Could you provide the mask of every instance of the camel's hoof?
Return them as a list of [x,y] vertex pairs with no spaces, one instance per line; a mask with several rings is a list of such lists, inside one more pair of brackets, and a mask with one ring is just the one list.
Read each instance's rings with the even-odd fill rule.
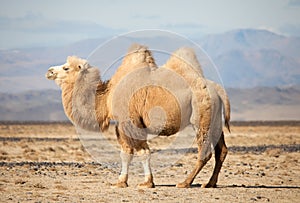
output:
[[185,182],[181,182],[183,183],[179,183],[175,186],[178,188],[190,188],[190,184],[189,184]]
[[119,183],[111,184],[111,188],[124,188],[128,187],[128,184],[125,182],[117,182]]
[[218,186],[215,184],[208,183],[206,184],[202,184],[201,187],[204,188],[215,188]]
[[155,184],[152,182],[145,182],[140,184],[139,183],[138,188],[155,188]]

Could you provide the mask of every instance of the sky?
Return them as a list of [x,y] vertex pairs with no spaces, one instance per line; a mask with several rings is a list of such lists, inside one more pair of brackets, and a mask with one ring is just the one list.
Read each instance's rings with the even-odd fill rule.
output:
[[250,28],[255,29],[265,29],[283,35],[300,37],[300,0],[228,0],[224,1],[218,0],[154,0],[150,1],[134,0],[112,0],[108,1],[98,0],[53,0],[49,1],[31,0],[0,0],[1,5],[0,10],[0,49],[8,49],[41,46],[57,46],[70,43],[89,38],[106,38],[136,30],[151,29],[159,29],[171,31],[191,38],[195,38],[210,34],[221,33],[236,29]]

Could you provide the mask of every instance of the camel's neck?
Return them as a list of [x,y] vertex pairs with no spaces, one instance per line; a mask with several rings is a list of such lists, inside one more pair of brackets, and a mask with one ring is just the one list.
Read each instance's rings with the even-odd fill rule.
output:
[[66,116],[70,119],[73,124],[74,122],[72,116],[72,97],[73,93],[74,83],[63,83],[62,85],[61,83],[62,95],[62,102]]
[[109,111],[107,103],[108,96],[110,92],[110,83],[108,82],[100,82],[98,85],[96,93],[95,101],[96,101],[95,105],[97,121],[98,121],[99,125],[101,131],[104,131],[108,129],[109,125],[110,118],[109,117]]
[[77,79],[76,83],[70,84],[71,83],[62,84],[62,99],[65,112],[68,117],[76,127],[87,130],[94,131],[104,130],[108,128],[109,122],[107,104],[108,87],[108,83],[100,81],[100,77],[92,77],[92,69],[90,72]]

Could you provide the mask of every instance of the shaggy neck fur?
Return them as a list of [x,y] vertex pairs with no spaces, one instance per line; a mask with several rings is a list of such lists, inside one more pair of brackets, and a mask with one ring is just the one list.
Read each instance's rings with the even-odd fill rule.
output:
[[66,83],[61,83],[60,86],[62,90],[62,102],[64,110],[67,116],[74,125],[74,122],[72,116],[72,101],[71,103],[73,93],[74,83],[70,83],[64,82]]
[[64,83],[61,85],[62,89],[62,97],[64,109],[67,115],[74,125],[83,129],[92,131],[96,131],[103,130],[107,129],[109,122],[107,110],[106,99],[108,91],[108,83],[104,83],[101,81],[99,72],[97,68],[88,68],[81,70],[75,83]]

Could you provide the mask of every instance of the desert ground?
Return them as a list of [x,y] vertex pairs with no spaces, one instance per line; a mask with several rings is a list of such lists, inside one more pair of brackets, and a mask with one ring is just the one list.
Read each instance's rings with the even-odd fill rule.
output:
[[[155,138],[150,141],[150,145],[153,150],[153,163],[155,158],[160,158],[154,154],[166,150],[159,156],[164,156],[161,162],[153,166],[156,187],[152,189],[138,189],[137,184],[143,181],[143,176],[140,170],[135,170],[137,164],[133,163],[129,177],[129,188],[117,189],[110,188],[110,184],[117,181],[120,166],[112,160],[116,159],[114,153],[105,153],[105,162],[101,163],[101,154],[95,155],[91,150],[87,150],[86,143],[80,138],[75,129],[70,123],[23,123],[1,122],[0,127],[0,202],[152,202],[298,202],[300,198],[300,122],[233,122],[231,134],[224,128],[226,142],[229,152],[219,176],[218,188],[201,188],[201,184],[206,183],[212,173],[214,162],[214,156],[198,175],[191,188],[184,189],[175,187],[176,183],[183,181],[195,163],[197,154],[195,144],[190,144],[188,149],[178,149],[172,151],[172,147],[169,143],[175,142],[176,137],[162,138]],[[112,128],[110,137],[105,137],[113,149],[118,148],[112,143],[116,142]],[[93,142],[93,148],[101,148],[101,142]],[[192,141],[193,137],[188,135],[185,141]]]

